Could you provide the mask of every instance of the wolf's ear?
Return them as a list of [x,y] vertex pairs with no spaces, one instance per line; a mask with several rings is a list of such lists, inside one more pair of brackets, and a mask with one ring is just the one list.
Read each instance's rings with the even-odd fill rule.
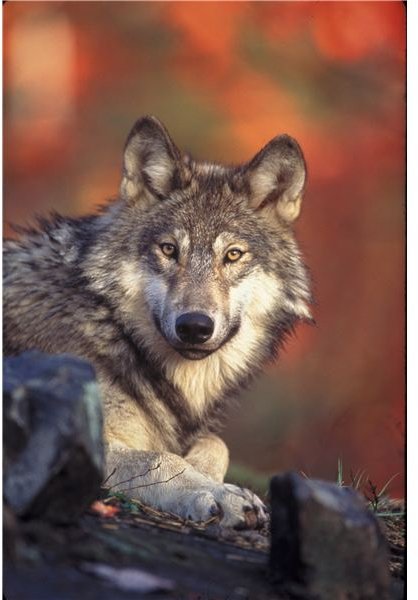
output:
[[250,205],[257,210],[265,209],[275,213],[284,220],[291,223],[299,216],[306,177],[306,166],[302,152],[297,142],[288,135],[281,135],[271,140],[250,162],[244,171],[250,190]]
[[157,199],[165,197],[179,184],[180,172],[180,153],[162,123],[154,117],[147,116],[138,120],[134,125],[126,141],[123,159],[123,173],[121,185],[121,197],[130,202],[136,201],[144,197]]

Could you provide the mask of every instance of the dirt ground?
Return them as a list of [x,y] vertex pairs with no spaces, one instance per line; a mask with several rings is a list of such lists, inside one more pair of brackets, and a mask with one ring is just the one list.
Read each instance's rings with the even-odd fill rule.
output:
[[[127,503],[116,497],[96,504],[76,524],[59,526],[33,521],[17,525],[6,513],[6,558],[4,570],[4,593],[7,600],[73,600],[78,597],[87,600],[131,600],[146,597],[185,600],[271,600],[283,597],[269,584],[268,573],[269,531],[235,531],[220,529],[215,521],[198,526],[138,504]],[[380,519],[389,547],[394,599],[401,598],[403,593],[405,526],[403,507],[398,504],[399,516],[387,516]]]

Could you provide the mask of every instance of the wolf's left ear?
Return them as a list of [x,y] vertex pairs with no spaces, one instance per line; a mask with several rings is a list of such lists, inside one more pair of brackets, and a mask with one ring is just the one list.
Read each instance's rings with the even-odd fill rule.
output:
[[138,120],[133,127],[126,142],[123,159],[123,173],[121,185],[121,197],[129,202],[164,198],[178,185],[180,176],[180,153],[162,123],[154,117],[147,116]]
[[288,135],[281,135],[271,140],[250,162],[244,171],[250,190],[250,205],[257,210],[265,209],[274,212],[285,221],[292,222],[297,218],[300,212],[306,177],[306,166],[302,152],[297,142]]

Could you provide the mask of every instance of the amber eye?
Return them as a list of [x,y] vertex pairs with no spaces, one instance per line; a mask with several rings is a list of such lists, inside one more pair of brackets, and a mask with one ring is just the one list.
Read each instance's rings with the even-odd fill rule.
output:
[[244,253],[240,249],[236,248],[232,248],[226,253],[225,258],[225,262],[235,262],[241,258]]
[[162,252],[166,257],[175,259],[176,257],[177,259],[177,249],[175,245],[170,243],[162,243],[160,246]]

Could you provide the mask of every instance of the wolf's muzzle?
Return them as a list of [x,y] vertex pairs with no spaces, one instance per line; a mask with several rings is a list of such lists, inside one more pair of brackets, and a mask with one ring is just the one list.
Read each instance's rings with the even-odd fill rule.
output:
[[191,312],[182,314],[176,319],[175,330],[178,337],[183,343],[196,344],[202,344],[211,338],[214,330],[214,321],[205,314],[196,312]]

